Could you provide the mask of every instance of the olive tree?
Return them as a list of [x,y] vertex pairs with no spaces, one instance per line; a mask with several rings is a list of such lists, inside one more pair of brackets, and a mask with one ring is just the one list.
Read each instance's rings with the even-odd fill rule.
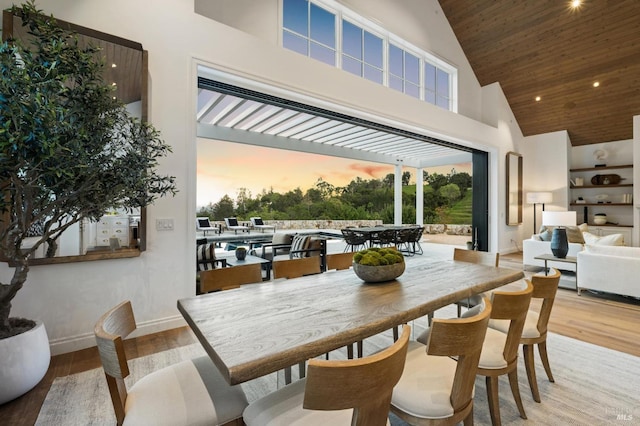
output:
[[[96,220],[109,211],[119,208],[128,211],[148,205],[158,197],[175,193],[174,177],[159,175],[156,171],[160,159],[170,153],[170,147],[161,140],[159,132],[150,125],[130,116],[123,104],[113,98],[111,86],[102,79],[103,65],[97,47],[80,47],[77,36],[59,27],[53,16],[44,16],[32,0],[20,6],[14,6],[10,12],[21,17],[24,26],[28,27],[29,41],[8,38],[0,46],[0,185],[2,192],[0,199],[0,256],[14,268],[10,282],[0,282],[0,339],[17,334],[33,327],[32,321],[10,317],[11,302],[26,281],[31,256],[44,243],[52,247],[48,254],[55,252],[56,240],[66,229],[85,218]],[[42,234],[36,244],[27,249],[22,246],[28,232],[36,224],[42,225]]]

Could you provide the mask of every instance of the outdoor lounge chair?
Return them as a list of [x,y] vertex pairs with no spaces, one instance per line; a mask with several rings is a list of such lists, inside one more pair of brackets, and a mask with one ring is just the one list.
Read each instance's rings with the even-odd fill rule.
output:
[[261,217],[252,217],[250,218],[252,226],[255,229],[260,229],[263,233],[265,229],[271,229],[275,234],[275,226],[271,225],[264,224],[264,223]]
[[237,218],[224,218],[225,221],[227,229],[232,230],[237,234],[238,230],[249,233],[251,229],[247,226],[241,225],[240,226],[237,220]]
[[215,234],[219,234],[220,230],[219,226],[214,226],[210,223],[210,219],[207,217],[197,217],[196,220],[196,225],[197,231],[202,231],[205,237],[207,232],[212,232]]

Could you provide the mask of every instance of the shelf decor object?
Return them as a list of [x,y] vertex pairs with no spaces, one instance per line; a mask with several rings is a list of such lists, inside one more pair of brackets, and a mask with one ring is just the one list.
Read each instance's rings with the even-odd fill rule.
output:
[[566,230],[566,226],[576,226],[576,219],[577,215],[575,211],[566,211],[562,212],[542,212],[542,221],[544,226],[554,227],[551,239],[550,247],[554,256],[562,259],[566,257],[569,248]]
[[528,204],[533,204],[534,210],[534,218],[533,227],[534,229],[533,231],[534,235],[537,231],[536,220],[536,204],[542,204],[542,211],[545,212],[545,204],[553,202],[553,194],[550,192],[528,192],[526,195],[526,200]]

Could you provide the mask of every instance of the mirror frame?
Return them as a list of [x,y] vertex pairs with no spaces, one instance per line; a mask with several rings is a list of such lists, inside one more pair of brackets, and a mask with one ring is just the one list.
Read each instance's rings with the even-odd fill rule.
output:
[[[140,52],[140,108],[140,118],[142,122],[148,122],[148,53],[140,43],[85,27],[56,18],[55,19],[59,26],[66,30],[77,33],[80,37],[85,36],[107,44],[115,47],[120,46]],[[37,265],[69,263],[109,259],[139,257],[141,253],[146,250],[147,223],[147,207],[140,207],[140,221],[138,225],[138,232],[139,242],[138,247],[122,248],[115,251],[105,250],[70,256],[60,256],[48,258],[34,258],[29,260],[29,266]],[[14,23],[17,17],[7,10],[3,10],[2,37],[3,42],[14,33]],[[108,59],[111,49],[105,49],[105,64],[110,63]]]
[[506,154],[506,192],[505,196],[506,202],[506,225],[511,226],[516,226],[523,223],[523,159],[522,155],[511,151]]

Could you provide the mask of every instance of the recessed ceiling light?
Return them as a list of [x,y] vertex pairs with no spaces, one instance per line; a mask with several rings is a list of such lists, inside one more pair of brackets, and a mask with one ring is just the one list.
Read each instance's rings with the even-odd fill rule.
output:
[[593,87],[596,88],[594,87],[599,87],[600,83],[597,81],[593,83]]
[[536,96],[535,99],[536,103],[537,102],[541,100],[541,97],[540,96]]
[[117,66],[117,64],[113,63],[111,65],[112,68],[116,68]]
[[570,3],[571,8],[577,8],[581,6],[582,2],[581,0],[571,0]]

